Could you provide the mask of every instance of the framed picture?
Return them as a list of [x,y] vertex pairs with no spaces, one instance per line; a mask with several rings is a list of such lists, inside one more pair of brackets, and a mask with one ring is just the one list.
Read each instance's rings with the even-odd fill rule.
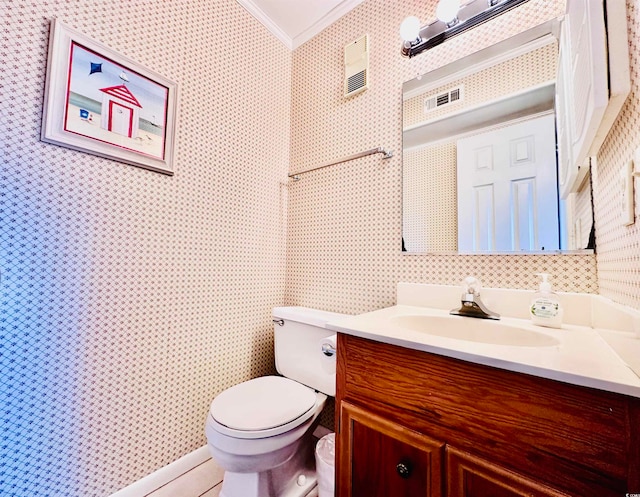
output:
[[177,84],[77,32],[54,18],[51,26],[41,139],[46,142],[64,146],[170,175],[173,175],[173,160],[177,107]]

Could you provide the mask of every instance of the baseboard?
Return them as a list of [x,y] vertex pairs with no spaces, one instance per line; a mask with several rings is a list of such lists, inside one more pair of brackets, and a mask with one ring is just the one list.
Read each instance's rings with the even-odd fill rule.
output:
[[[114,493],[109,497],[143,497],[172,481],[187,472],[206,461],[211,457],[207,446],[203,446],[173,462],[148,475],[128,486]],[[318,425],[314,431],[314,436],[318,439],[332,432],[328,428]]]
[[207,446],[203,446],[173,462],[148,475],[111,495],[110,497],[142,497],[163,486],[202,463],[206,461],[211,457],[208,450]]

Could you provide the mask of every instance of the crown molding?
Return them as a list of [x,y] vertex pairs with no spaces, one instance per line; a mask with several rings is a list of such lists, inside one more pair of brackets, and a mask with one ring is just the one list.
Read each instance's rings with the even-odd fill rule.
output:
[[362,3],[365,0],[344,0],[320,19],[302,32],[293,38],[292,45],[294,50],[315,36]]
[[255,4],[253,0],[235,0],[244,8],[262,24],[278,39],[290,50],[293,50],[293,42],[290,36],[288,35],[267,16],[262,9],[261,9]]
[[254,0],[236,0],[239,4],[262,24],[278,39],[290,50],[294,50],[309,40],[363,2],[365,0],[344,0],[320,19],[293,38],[280,28],[261,8],[257,6]]

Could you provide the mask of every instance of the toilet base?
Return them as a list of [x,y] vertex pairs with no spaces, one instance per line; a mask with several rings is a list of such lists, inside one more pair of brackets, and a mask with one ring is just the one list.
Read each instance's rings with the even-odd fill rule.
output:
[[308,497],[317,485],[312,433],[307,433],[303,442],[296,453],[286,462],[272,469],[258,473],[237,473],[226,471],[224,475],[223,484],[219,497]]

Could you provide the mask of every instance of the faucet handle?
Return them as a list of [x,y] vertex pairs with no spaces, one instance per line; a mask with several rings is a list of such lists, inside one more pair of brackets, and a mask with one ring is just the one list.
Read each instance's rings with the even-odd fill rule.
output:
[[463,280],[462,285],[463,294],[480,295],[480,291],[482,287],[480,280],[472,276],[468,276]]

